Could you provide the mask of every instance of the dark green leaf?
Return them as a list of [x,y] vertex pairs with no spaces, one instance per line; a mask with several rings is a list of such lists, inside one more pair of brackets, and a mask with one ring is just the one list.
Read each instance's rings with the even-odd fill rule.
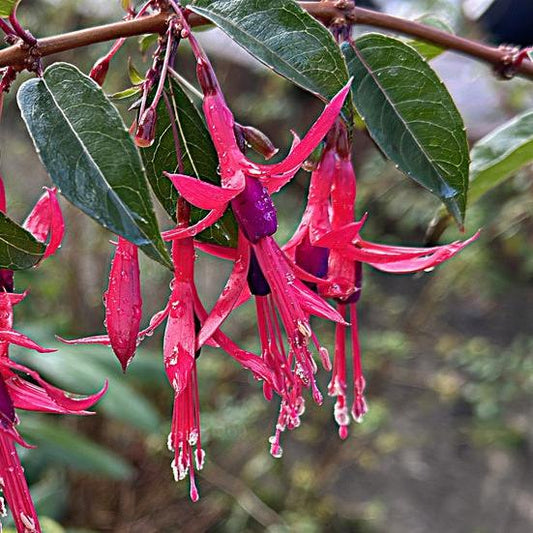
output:
[[71,202],[106,228],[136,244],[149,256],[170,267],[170,259],[159,232],[140,156],[117,110],[106,97],[98,85],[72,65],[57,62],[45,71],[43,78],[29,80],[22,85],[17,96],[24,120],[42,160],[53,181],[59,186],[63,195]]
[[516,117],[487,135],[476,143],[471,150],[470,183],[469,197],[470,202],[474,202],[482,195],[503,182],[509,178],[525,165],[533,163],[533,110]]
[[14,270],[19,270],[28,269],[36,265],[40,261],[45,250],[45,246],[39,242],[26,230],[14,222],[0,211],[0,268],[8,268]]
[[[212,21],[241,46],[271,69],[306,90],[328,101],[348,82],[348,75],[345,63],[333,38],[329,31],[301,8],[292,0],[206,0],[195,0],[188,7],[193,11]],[[350,103],[346,103],[345,112],[351,116]]]
[[[419,54],[427,60],[433,59],[441,54],[445,49],[435,44],[419,40],[407,40],[407,44],[416,49]],[[453,34],[453,30],[447,23],[432,15],[425,15],[415,20],[418,22],[425,25],[433,27],[448,33]]]
[[46,420],[41,416],[24,415],[19,429],[23,437],[31,443],[39,446],[38,454],[45,455],[47,459],[83,471],[91,472],[97,475],[104,476],[114,479],[124,479],[132,475],[132,468],[121,457],[84,437],[50,420]]
[[345,43],[342,48],[348,63],[348,69],[354,77],[353,94],[356,108],[365,121],[371,135],[381,149],[404,173],[439,197],[458,223],[462,224],[466,206],[469,156],[466,136],[462,119],[451,97],[439,78],[423,58],[412,48],[399,40],[380,34],[368,34],[357,39],[355,49]]
[[[200,114],[183,89],[175,81],[170,81],[165,90],[169,104],[176,119],[176,127],[179,136],[184,173],[212,183],[220,184],[218,172],[218,158],[205,124]],[[144,160],[148,178],[157,197],[170,216],[175,220],[175,212],[178,195],[170,180],[163,175],[163,171],[174,173],[178,172],[175,142],[166,101],[163,97],[158,104],[157,115],[156,140],[151,147],[146,148],[141,151]],[[198,235],[199,240],[229,246],[236,246],[237,226],[232,214],[229,209],[222,219]],[[194,223],[206,215],[207,212],[193,207],[191,218]]]
[[21,0],[0,0],[0,17],[2,18],[9,17],[20,1]]

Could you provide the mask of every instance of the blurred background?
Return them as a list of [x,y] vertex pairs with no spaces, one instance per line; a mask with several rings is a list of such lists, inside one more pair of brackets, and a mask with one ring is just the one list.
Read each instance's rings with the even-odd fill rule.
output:
[[[533,330],[533,168],[527,168],[473,205],[467,212],[466,236],[483,227],[481,239],[433,272],[415,276],[391,276],[366,268],[363,296],[359,306],[360,332],[370,411],[361,425],[352,424],[348,440],[339,440],[329,397],[319,409],[310,402],[300,428],[283,436],[284,458],[275,460],[267,453],[278,407],[263,400],[261,386],[219,351],[205,349],[199,359],[202,435],[208,457],[199,478],[201,498],[195,505],[188,499],[188,482],[174,483],[170,468],[171,455],[166,446],[173,398],[162,368],[161,331],[144,343],[125,376],[108,348],[64,347],[52,355],[16,354],[52,381],[75,392],[94,392],[108,377],[111,389],[93,417],[81,418],[21,413],[21,433],[39,448],[21,453],[45,531],[190,532],[392,532],[525,533],[533,530]],[[69,337],[103,333],[102,291],[106,288],[111,249],[108,233],[63,201],[68,231],[61,251],[37,270],[16,274],[17,290],[32,289],[29,297],[16,308],[16,327],[47,345],[58,346],[53,334]],[[201,34],[238,121],[262,128],[284,151],[290,143],[290,127],[303,134],[323,108],[317,100],[268,71],[213,30]],[[440,205],[435,198],[405,178],[383,159],[365,132],[355,134],[355,162],[358,173],[358,211],[371,213],[364,236],[372,241],[421,245],[427,226]],[[487,66],[447,52],[432,62],[447,85],[465,119],[471,143],[517,114],[533,107],[533,85],[525,80],[498,81]],[[15,106],[15,88],[7,99],[0,131],[0,167],[6,183],[9,214],[21,221],[48,181]],[[39,37],[120,19],[120,1],[23,0],[20,18]],[[413,18],[429,13],[444,20],[455,32],[478,39],[510,42],[482,18],[491,2],[477,2],[466,19],[460,2],[442,0],[374,1],[379,9]],[[283,243],[294,230],[304,207],[308,177],[303,171],[276,199],[280,215],[279,241]],[[169,272],[142,257],[145,321],[164,305],[168,296]],[[212,305],[230,271],[226,263],[200,255],[196,279],[207,305]],[[132,56],[139,71],[148,67],[150,58],[139,56],[137,39],[131,39],[113,62],[105,89],[109,94],[127,87],[127,57]],[[253,306],[244,306],[224,328],[242,346],[258,350]],[[109,45],[98,45],[52,58],[72,62],[86,72]],[[176,67],[192,80],[190,56],[184,45]],[[333,346],[333,328],[317,321],[316,326],[325,345]],[[442,237],[443,243],[463,237],[452,227]],[[328,376],[320,375],[321,389],[326,390]],[[128,124],[133,117],[119,104]],[[170,225],[161,212],[162,227]]]

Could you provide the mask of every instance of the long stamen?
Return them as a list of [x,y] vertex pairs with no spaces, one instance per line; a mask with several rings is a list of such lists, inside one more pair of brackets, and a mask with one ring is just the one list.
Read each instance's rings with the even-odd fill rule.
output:
[[[346,388],[346,348],[345,335],[346,327],[342,324],[337,324],[335,335],[335,352],[332,378],[328,388],[328,395],[337,397],[334,409],[334,416],[335,420],[339,426],[339,435],[341,439],[346,439],[348,435],[348,426],[350,422],[347,405]],[[338,311],[344,318],[346,314],[346,305],[342,304],[338,304]]]

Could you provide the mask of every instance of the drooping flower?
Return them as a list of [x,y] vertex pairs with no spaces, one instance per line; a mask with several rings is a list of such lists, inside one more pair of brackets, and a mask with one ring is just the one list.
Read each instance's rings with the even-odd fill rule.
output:
[[99,344],[111,346],[124,371],[134,357],[138,343],[139,329],[142,316],[142,300],[137,246],[120,236],[110,270],[108,288],[104,296],[106,312],[105,324],[108,334],[69,340],[58,338],[68,344]]
[[[171,430],[168,440],[169,447],[174,453],[172,468],[176,480],[184,479],[188,474],[190,479],[190,496],[193,501],[198,500],[198,492],[195,481],[195,469],[200,470],[203,466],[205,454],[201,446],[200,421],[196,359],[198,355],[197,336],[198,330],[207,318],[207,313],[199,299],[194,282],[194,266],[195,256],[193,238],[183,238],[172,241],[172,256],[174,264],[174,275],[171,285],[171,293],[166,307],[152,318],[149,326],[138,335],[140,339],[153,333],[156,328],[166,320],[163,348],[164,364],[167,378],[174,391],[174,404]],[[251,371],[256,379],[261,379],[277,392],[279,388],[274,375],[262,359],[256,355],[241,349],[217,328],[212,333],[206,343],[224,350],[243,367]]]
[[90,414],[87,409],[96,403],[106,392],[107,384],[96,394],[85,397],[76,397],[48,383],[36,372],[11,360],[8,354],[8,346],[12,344],[37,351],[41,353],[54,351],[42,347],[24,335],[12,329],[13,319],[13,306],[21,301],[25,295],[4,292],[0,294],[0,481],[0,486],[10,508],[18,531],[23,532],[41,532],[40,526],[14,443],[29,447],[19,434],[16,428],[18,421],[14,409],[19,409],[50,413],[83,415]]
[[[326,146],[318,166],[311,176],[308,201],[302,220],[294,235],[284,247],[288,255],[300,266],[315,276],[324,280],[316,282],[316,289],[323,297],[336,299],[338,312],[350,323],[352,350],[353,391],[352,418],[360,422],[367,410],[364,394],[365,387],[357,328],[357,312],[356,305],[361,295],[362,275],[362,263],[366,263],[382,271],[394,273],[411,273],[430,269],[452,257],[478,237],[479,232],[469,239],[431,248],[417,248],[376,244],[361,239],[360,232],[367,216],[355,222],[356,181],[351,158],[351,146],[345,129],[339,121],[328,136]],[[334,411],[341,438],[346,438],[348,434],[349,414],[347,398],[345,323],[339,322],[336,326],[335,354],[332,377],[327,392],[337,398]]]
[[[290,153],[282,162],[272,165],[259,165],[246,158],[235,135],[235,120],[226,103],[211,66],[192,34],[189,38],[197,60],[197,77],[204,93],[203,108],[208,128],[218,155],[220,166],[221,188],[181,174],[167,174],[184,199],[200,208],[209,210],[209,214],[194,226],[164,232],[164,237],[172,240],[192,237],[217,220],[230,204],[239,227],[239,236],[235,260],[229,280],[198,335],[198,347],[207,341],[237,305],[252,294],[256,297],[263,357],[281,385],[281,408],[271,449],[274,456],[281,456],[279,437],[281,430],[298,426],[304,403],[301,392],[303,388],[311,388],[314,400],[320,404],[322,398],[315,381],[316,365],[307,344],[314,342],[327,367],[329,361],[310,326],[309,315],[313,314],[330,320],[343,322],[340,315],[299,280],[295,274],[301,275],[307,280],[316,279],[293,265],[282,252],[272,236],[277,229],[277,215],[270,194],[289,181],[335,122],[350,87],[350,82],[335,96],[303,140],[296,139]],[[285,332],[289,349],[284,349],[280,324]],[[253,281],[262,277],[264,281],[259,291]],[[264,386],[266,397],[273,397],[268,384]]]

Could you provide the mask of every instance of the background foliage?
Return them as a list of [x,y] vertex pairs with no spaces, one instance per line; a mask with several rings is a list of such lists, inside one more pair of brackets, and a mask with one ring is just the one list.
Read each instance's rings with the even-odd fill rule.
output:
[[[269,457],[267,440],[275,419],[275,407],[262,401],[260,389],[219,352],[205,350],[199,364],[207,462],[200,478],[202,498],[197,505],[189,502],[186,484],[174,484],[169,467],[170,455],[165,445],[172,399],[160,363],[160,337],[154,336],[136,358],[124,378],[108,349],[61,347],[60,353],[32,358],[32,364],[47,377],[72,390],[91,393],[110,375],[110,391],[98,408],[98,416],[79,420],[33,415],[24,416],[25,437],[40,447],[25,456],[25,465],[40,512],[70,531],[321,531],[394,532],[421,531],[529,531],[533,527],[531,470],[533,433],[530,426],[533,385],[531,315],[533,307],[532,168],[512,169],[513,178],[484,196],[467,210],[467,232],[483,226],[483,237],[448,264],[424,276],[387,276],[368,269],[361,307],[361,338],[369,392],[369,415],[344,444],[338,440],[329,405],[319,409],[309,406],[302,427],[284,437],[285,454],[281,461]],[[16,308],[20,330],[49,345],[55,333],[66,336],[101,332],[103,316],[101,297],[109,264],[108,233],[63,202],[69,220],[63,249],[38,270],[17,273],[18,286],[32,288],[32,298]],[[221,40],[220,31],[202,35],[239,122],[259,125],[281,146],[289,145],[288,127],[303,133],[322,108],[319,100],[287,83]],[[356,132],[359,210],[373,212],[365,234],[391,242],[420,243],[439,202],[387,164],[364,132]],[[491,78],[486,67],[445,53],[432,63],[449,87],[467,123],[470,144],[520,112],[532,109],[531,83],[518,80],[503,83]],[[11,97],[4,111],[4,126],[0,131],[2,169],[9,193],[9,211],[14,220],[22,220],[46,178]],[[118,2],[27,2],[21,18],[39,36],[111,20],[118,12]],[[277,200],[281,214],[280,239],[291,234],[302,211],[308,176],[301,174]],[[458,33],[478,32],[459,16],[456,3],[441,0],[404,2],[400,9],[413,18],[428,11],[445,19]],[[143,265],[146,317],[165,300],[171,273],[147,259]],[[197,277],[208,304],[212,302],[225,277],[227,264],[201,257]],[[117,59],[106,89],[110,94],[128,86],[126,57],[137,54],[134,38]],[[255,325],[249,308],[243,308],[227,330],[254,349]],[[107,45],[64,54],[60,59],[77,64],[85,73]],[[193,73],[189,55],[180,52],[179,61],[185,74]],[[447,241],[460,237],[453,227],[443,236]],[[329,328],[321,336],[333,340]]]

